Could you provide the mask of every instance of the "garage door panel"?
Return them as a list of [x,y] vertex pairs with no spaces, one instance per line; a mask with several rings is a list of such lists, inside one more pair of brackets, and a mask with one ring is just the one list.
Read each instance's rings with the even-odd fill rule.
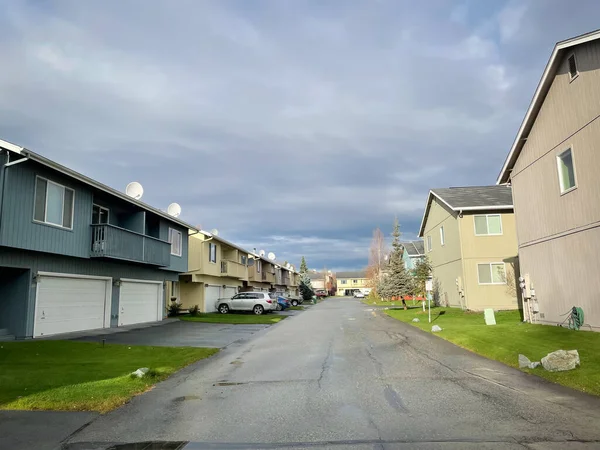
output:
[[207,285],[205,289],[205,312],[213,312],[217,311],[217,307],[216,302],[221,297],[220,292],[220,286],[215,286]]
[[162,283],[154,283],[127,281],[122,281],[120,289],[119,306],[119,326],[141,323],[153,322],[162,319],[159,316],[159,307],[162,297]]
[[107,281],[100,279],[74,278],[58,276],[41,276],[39,280],[36,299],[36,311],[34,336],[42,336],[101,328],[108,326],[106,315],[107,307]]
[[235,295],[236,295],[238,290],[237,287],[228,286],[224,288],[224,292],[223,297],[226,298],[231,298]]

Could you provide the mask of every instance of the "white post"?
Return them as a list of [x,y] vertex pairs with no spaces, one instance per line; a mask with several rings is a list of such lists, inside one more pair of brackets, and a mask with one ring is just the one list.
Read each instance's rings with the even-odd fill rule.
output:
[[428,307],[429,311],[428,313],[429,317],[429,323],[431,323],[431,300],[430,298],[428,299],[429,309]]

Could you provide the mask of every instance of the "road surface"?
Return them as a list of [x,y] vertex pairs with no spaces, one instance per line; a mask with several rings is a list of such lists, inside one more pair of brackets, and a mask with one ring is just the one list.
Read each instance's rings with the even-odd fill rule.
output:
[[547,382],[470,353],[436,337],[394,320],[354,299],[332,298],[261,332],[253,340],[230,346],[214,357],[191,366],[120,409],[100,417],[70,438],[68,448],[105,448],[106,443],[146,441],[192,441],[200,444],[196,448],[246,448],[451,449],[539,449],[600,448],[600,400]]

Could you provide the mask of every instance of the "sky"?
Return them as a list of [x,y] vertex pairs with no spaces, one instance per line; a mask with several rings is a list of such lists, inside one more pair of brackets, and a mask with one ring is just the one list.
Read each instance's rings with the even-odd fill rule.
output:
[[163,210],[173,201],[182,205],[181,219],[207,230],[217,228],[221,237],[249,249],[262,249],[298,266],[303,254],[310,268],[334,270],[364,269],[373,228],[380,227],[389,238],[395,216],[399,219],[404,240],[416,239],[430,188],[494,184],[556,41],[597,29],[600,5],[597,0],[444,1],[366,0],[313,1],[293,0],[178,0],[30,1],[5,0],[0,13],[0,55],[0,139],[21,145],[121,191],[132,180],[144,185],[144,201]]

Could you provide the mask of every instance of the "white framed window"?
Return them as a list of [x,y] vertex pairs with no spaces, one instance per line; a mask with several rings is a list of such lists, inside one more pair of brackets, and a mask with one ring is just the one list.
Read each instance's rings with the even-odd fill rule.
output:
[[36,178],[34,204],[34,221],[68,229],[73,229],[74,201],[74,190],[46,179],[38,176]]
[[572,149],[570,148],[557,155],[557,162],[559,181],[561,193],[562,195],[576,188],[577,187],[575,174],[575,170]]
[[480,285],[491,284],[506,284],[506,276],[505,265],[502,261],[498,263],[477,263],[478,277],[478,282]]
[[444,227],[440,227],[440,241],[442,246],[446,245],[445,244],[445,240]]
[[209,245],[209,262],[214,263],[216,263],[217,259],[217,247],[215,243],[210,242]]
[[432,250],[432,240],[431,235],[428,235],[427,238],[427,246],[428,252],[431,252]]
[[169,229],[169,242],[171,245],[171,255],[182,257],[182,234],[180,231],[170,228]]
[[475,215],[474,220],[475,236],[503,235],[501,214],[490,214],[488,215]]
[[575,56],[575,54],[571,54],[568,58],[567,60],[567,64],[569,73],[570,81],[573,81],[579,74],[577,67],[577,62]]
[[347,280],[341,280],[341,284],[347,284]]

